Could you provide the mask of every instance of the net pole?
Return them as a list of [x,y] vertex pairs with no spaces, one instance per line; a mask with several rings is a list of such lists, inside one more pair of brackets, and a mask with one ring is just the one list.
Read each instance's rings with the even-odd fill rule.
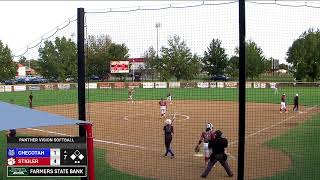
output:
[[239,180],[243,180],[244,178],[244,169],[245,163],[244,165],[245,155],[245,134],[246,102],[246,76],[245,65],[246,61],[245,56],[245,6],[245,0],[239,0],[239,131],[238,160],[238,174],[237,179]]
[[[78,112],[79,120],[81,120],[86,121],[86,117],[85,96],[85,68],[84,39],[84,14],[85,16],[84,8],[78,8],[77,11],[77,55],[78,65],[77,63],[78,71]],[[82,137],[86,137],[86,130],[83,126],[79,126],[79,136]],[[81,180],[88,180],[88,178],[86,177],[82,177]]]

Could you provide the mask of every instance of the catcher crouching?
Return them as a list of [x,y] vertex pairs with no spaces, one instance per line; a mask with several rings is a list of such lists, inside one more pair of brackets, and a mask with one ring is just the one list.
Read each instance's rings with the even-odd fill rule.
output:
[[227,155],[225,152],[225,148],[229,147],[228,146],[228,141],[227,139],[222,137],[222,132],[219,130],[215,131],[216,135],[214,139],[210,140],[209,144],[209,148],[214,148],[212,149],[212,153],[210,156],[210,160],[205,170],[201,175],[202,178],[206,178],[214,165],[215,165],[216,162],[219,162],[224,168],[229,177],[233,177],[233,173],[231,170],[229,165],[227,161]]

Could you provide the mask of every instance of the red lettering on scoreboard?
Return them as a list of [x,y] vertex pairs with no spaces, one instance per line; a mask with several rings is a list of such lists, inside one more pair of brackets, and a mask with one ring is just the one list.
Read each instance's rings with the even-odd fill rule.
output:
[[129,73],[129,61],[111,61],[110,64],[110,72],[113,73]]

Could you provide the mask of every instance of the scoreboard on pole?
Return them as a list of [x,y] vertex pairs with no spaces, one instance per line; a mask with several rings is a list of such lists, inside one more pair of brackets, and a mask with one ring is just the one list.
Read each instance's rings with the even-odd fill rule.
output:
[[110,72],[113,73],[129,73],[129,61],[111,61],[110,64]]
[[86,137],[7,137],[7,177],[50,177],[87,177],[87,160]]

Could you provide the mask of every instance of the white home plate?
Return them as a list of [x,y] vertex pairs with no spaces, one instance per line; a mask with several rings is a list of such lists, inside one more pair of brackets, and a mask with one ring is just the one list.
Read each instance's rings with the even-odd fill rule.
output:
[[203,154],[201,153],[195,153],[194,156],[199,157],[203,157]]

